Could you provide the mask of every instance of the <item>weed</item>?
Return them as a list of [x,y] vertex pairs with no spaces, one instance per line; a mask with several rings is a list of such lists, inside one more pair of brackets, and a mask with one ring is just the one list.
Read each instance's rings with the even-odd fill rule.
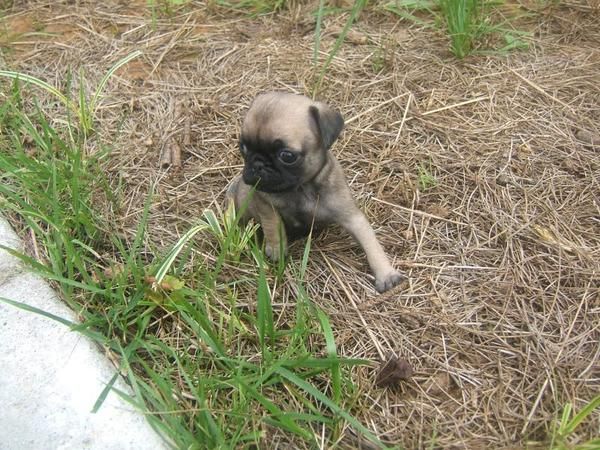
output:
[[550,446],[552,450],[566,450],[570,449],[583,450],[600,449],[600,438],[595,438],[584,443],[579,444],[575,446],[569,442],[571,436],[579,425],[587,418],[600,408],[600,395],[598,395],[582,408],[575,416],[571,418],[572,410],[572,405],[568,402],[564,408],[559,422],[557,426],[554,430]]
[[241,10],[248,10],[255,14],[268,14],[282,9],[286,4],[286,0],[239,0],[235,1],[219,0],[215,0],[216,5],[224,7]]
[[459,58],[463,58],[471,52],[474,40],[476,39],[480,31],[481,13],[479,6],[480,0],[440,0],[439,4],[447,27],[451,42],[451,49],[454,55]]
[[116,71],[121,67],[142,54],[140,51],[136,51],[116,62],[108,71],[100,81],[93,95],[90,99],[86,98],[85,91],[85,76],[82,69],[79,73],[79,89],[77,101],[73,101],[68,95],[62,93],[58,89],[42,80],[32,76],[18,72],[10,71],[0,70],[0,76],[24,82],[43,89],[58,99],[67,109],[71,113],[75,114],[78,120],[78,125],[84,136],[88,136],[93,130],[93,123],[95,112],[100,100],[100,96],[109,80]]
[[[500,23],[495,22],[493,12],[498,3],[493,0],[397,0],[383,5],[383,9],[393,13],[407,20],[427,28],[445,26],[450,39],[450,49],[457,58],[463,58],[474,52],[485,54],[505,53],[515,50],[528,49],[526,38],[530,33],[514,29],[507,20]],[[499,36],[505,44],[493,50],[475,50],[485,36]],[[427,20],[427,16],[433,17],[433,21]]]
[[385,61],[384,57],[383,50],[381,47],[377,47],[373,52],[371,58],[371,64],[373,72],[378,73],[384,69],[385,65]]
[[437,185],[437,181],[435,177],[431,171],[431,164],[429,167],[425,167],[422,163],[417,166],[418,176],[418,186],[421,191],[425,191],[434,187]]
[[[339,51],[343,43],[345,38],[354,22],[355,22],[363,9],[367,6],[368,0],[355,0],[345,25],[335,42],[333,47],[322,66],[317,80],[313,89],[313,96],[316,96],[319,91],[327,70],[333,59]],[[319,8],[317,14],[317,23],[315,39],[314,55],[315,63],[319,51],[321,38],[320,34],[321,30],[321,21],[324,14],[324,2],[320,0]]]
[[373,72],[378,73],[384,70],[389,70],[393,68],[394,63],[395,47],[395,42],[391,39],[386,39],[383,43],[376,47],[374,49],[371,56],[371,65]]
[[156,28],[156,26],[159,15],[162,15],[168,17],[172,17],[175,13],[178,8],[187,4],[191,1],[189,0],[147,0],[147,6],[150,10],[151,14],[151,23],[153,28]]
[[383,9],[393,13],[411,22],[427,28],[433,26],[433,25],[424,20],[421,19],[415,15],[415,13],[424,12],[429,14],[435,17],[437,15],[435,11],[439,5],[433,0],[397,0],[388,3],[383,6]]

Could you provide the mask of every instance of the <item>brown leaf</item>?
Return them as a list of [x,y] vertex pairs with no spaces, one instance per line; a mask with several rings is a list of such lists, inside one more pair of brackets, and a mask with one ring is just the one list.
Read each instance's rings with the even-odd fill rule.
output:
[[399,358],[390,354],[385,362],[383,360],[375,381],[376,385],[380,387],[392,386],[397,384],[401,381],[410,379],[413,374],[413,369],[407,360]]

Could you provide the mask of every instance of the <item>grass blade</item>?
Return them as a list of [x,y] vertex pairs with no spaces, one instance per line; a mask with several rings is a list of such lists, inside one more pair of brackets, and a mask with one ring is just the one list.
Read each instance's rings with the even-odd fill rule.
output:
[[275,370],[279,375],[286,379],[328,407],[333,413],[341,417],[349,423],[353,428],[361,433],[373,443],[383,448],[386,448],[377,437],[373,433],[347,412],[308,382],[292,372],[282,367],[280,367]]
[[325,1],[323,0],[319,0],[319,6],[317,12],[315,34],[315,39],[313,55],[313,64],[316,65],[318,60],[318,56],[320,48],[321,39],[322,21],[324,11],[324,7]]
[[120,373],[116,372],[111,379],[106,385],[100,394],[93,406],[91,413],[97,413],[104,402],[106,398],[112,389]]
[[274,403],[265,396],[260,393],[253,387],[244,382],[241,378],[237,377],[233,379],[248,392],[259,403],[273,416],[271,423],[275,425],[307,439],[312,437],[310,433],[298,425],[294,419],[292,414],[287,413],[281,409]]
[[354,4],[349,17],[344,27],[335,42],[333,48],[329,54],[322,68],[313,92],[313,97],[318,93],[327,70],[333,59],[337,54],[342,45],[344,40],[352,25],[355,21],[368,2],[368,0],[355,0]]
[[0,301],[25,311],[34,313],[55,321],[60,323],[71,328],[79,325],[74,322],[68,320],[61,317],[25,303],[1,297],[0,296]]
[[[569,421],[563,431],[563,435],[567,435],[572,434],[579,425],[584,420],[595,410],[600,407],[600,395],[598,395],[589,402],[582,410],[577,413],[573,419]],[[566,416],[570,415],[570,404],[569,407],[569,414]]]
[[30,312],[55,321],[70,328],[71,331],[78,332],[100,344],[107,344],[107,339],[102,334],[86,328],[86,324],[79,324],[75,322],[72,322],[66,319],[25,303],[1,297],[0,296],[0,301],[25,311]]
[[193,227],[184,234],[177,242],[169,252],[156,273],[156,280],[158,284],[162,281],[177,257],[191,239],[198,233],[208,228],[209,224],[203,222]]
[[259,274],[257,292],[257,325],[262,352],[264,359],[270,359],[270,353],[267,348],[267,339],[269,345],[274,345],[274,321],[270,294],[268,285],[266,279],[265,270],[263,264],[259,264]]
[[70,100],[63,94],[57,89],[44,81],[37,78],[33,76],[17,72],[11,71],[0,70],[0,76],[6,77],[15,80],[24,81],[37,87],[41,88],[45,90],[54,96],[62,102],[66,107],[70,108],[76,112],[76,109]]
[[[332,329],[328,318],[323,311],[315,307],[317,316],[322,328],[326,342],[327,355],[334,361],[337,359],[337,351]],[[340,363],[336,361],[337,362],[332,362],[331,368],[332,382],[332,389],[335,403],[340,402],[342,392],[341,387],[341,378]]]
[[104,76],[101,80],[97,87],[93,97],[90,103],[89,111],[94,112],[98,102],[99,97],[108,81],[112,76],[118,69],[132,60],[142,55],[142,51],[136,50],[130,54],[115,63]]

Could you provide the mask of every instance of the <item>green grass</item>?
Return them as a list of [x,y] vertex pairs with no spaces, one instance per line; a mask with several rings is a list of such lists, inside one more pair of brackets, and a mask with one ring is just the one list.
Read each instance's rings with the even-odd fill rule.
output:
[[463,58],[470,53],[473,47],[473,43],[479,34],[481,19],[480,0],[439,0],[439,4],[444,18],[451,43],[451,50],[454,55],[459,58]]
[[[496,8],[503,4],[503,0],[395,0],[384,5],[383,9],[393,13],[406,20],[427,28],[445,28],[450,42],[450,50],[457,58],[461,59],[473,53],[482,54],[505,54],[510,51],[528,49],[527,38],[531,33],[515,29],[510,22],[517,18],[501,19],[502,14],[496,14]],[[484,48],[489,40],[494,41],[493,48],[489,49]]]
[[437,186],[438,183],[435,177],[431,171],[431,163],[428,168],[423,164],[417,164],[418,180],[418,186],[421,191],[425,191],[434,187]]
[[94,130],[94,115],[101,99],[101,95],[107,83],[114,73],[121,67],[142,54],[140,51],[135,51],[118,61],[111,67],[100,81],[91,98],[87,98],[85,91],[85,75],[82,69],[79,73],[79,87],[77,100],[74,100],[60,91],[55,87],[44,81],[30,75],[25,74],[12,71],[0,70],[0,77],[5,77],[17,81],[21,81],[35,86],[44,90],[53,96],[58,100],[67,108],[68,112],[74,115],[78,120],[78,130],[86,137]]
[[576,443],[571,442],[573,433],[582,422],[587,419],[596,411],[600,409],[600,394],[594,398],[572,417],[572,404],[567,403],[564,408],[560,420],[551,433],[552,437],[550,445],[550,450],[596,450],[600,448],[600,438],[598,437],[583,443]]
[[[206,211],[196,224],[167,250],[155,250],[146,231],[153,199],[153,188],[151,184],[135,233],[124,236],[116,226],[122,206],[121,181],[109,178],[105,167],[110,158],[110,147],[89,155],[87,136],[71,133],[68,122],[61,128],[54,127],[41,109],[26,101],[16,83],[0,108],[0,207],[20,229],[32,232],[40,253],[35,257],[12,252],[49,280],[55,282],[66,302],[80,315],[82,324],[73,324],[26,305],[6,299],[0,301],[58,321],[95,340],[114,355],[133,390],[133,395],[119,393],[129,402],[146,414],[151,424],[176,448],[232,448],[253,445],[263,447],[274,433],[282,433],[299,445],[318,446],[324,426],[326,442],[334,443],[346,425],[377,444],[377,438],[351,414],[358,394],[350,376],[352,367],[366,362],[339,357],[332,327],[327,315],[308,298],[303,283],[310,246],[310,239],[301,261],[288,263],[298,296],[285,308],[273,306],[272,297],[278,269],[268,264],[254,238],[255,226],[239,227],[234,209],[222,212]],[[216,263],[207,266],[202,257],[196,257],[197,235],[211,243]],[[97,410],[112,387],[110,383],[93,408]],[[251,292],[257,303],[244,305]]]
[[435,17],[438,4],[435,0],[394,0],[383,5],[382,8],[406,20],[427,28],[433,27],[433,24],[426,20],[422,19],[417,15],[420,13],[426,13]]
[[[313,97],[317,96],[321,88],[324,78],[331,63],[339,51],[346,37],[352,26],[358,18],[360,14],[368,5],[368,0],[355,0],[349,14],[345,24],[334,44],[326,59],[321,66],[312,92]],[[325,5],[324,1],[320,1],[316,15],[317,19],[315,34],[315,42],[313,56],[315,67],[318,68],[318,56],[320,48],[322,19],[325,14]]]
[[268,14],[282,9],[287,5],[287,0],[230,0],[232,1],[224,0],[212,0],[212,2],[218,6],[239,10],[244,10],[249,11],[253,14]]

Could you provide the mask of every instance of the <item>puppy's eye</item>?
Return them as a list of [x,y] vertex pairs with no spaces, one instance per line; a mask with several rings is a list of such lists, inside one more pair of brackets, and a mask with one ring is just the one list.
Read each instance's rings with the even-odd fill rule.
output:
[[298,158],[298,155],[290,151],[286,150],[280,150],[278,153],[278,157],[281,162],[288,165],[292,164],[296,162]]
[[239,147],[241,154],[245,156],[247,152],[247,148],[245,144],[242,142],[240,142],[239,145]]

